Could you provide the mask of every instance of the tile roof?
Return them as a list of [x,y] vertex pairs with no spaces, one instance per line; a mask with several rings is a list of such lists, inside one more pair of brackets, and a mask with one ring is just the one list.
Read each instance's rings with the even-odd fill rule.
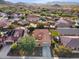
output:
[[61,36],[61,43],[64,43],[62,44],[68,47],[75,48],[79,48],[79,36]]
[[46,29],[35,29],[33,32],[33,36],[38,39],[40,44],[46,43],[50,44],[51,42],[51,38],[49,34],[49,31]]
[[68,19],[61,18],[54,24],[60,27],[65,27],[63,26],[67,27],[71,26],[73,22]]
[[39,16],[35,15],[28,15],[27,18],[27,20],[31,22],[35,22],[39,20],[41,18]]
[[8,20],[3,19],[1,20],[0,21],[0,27],[3,27],[8,26],[9,22]]

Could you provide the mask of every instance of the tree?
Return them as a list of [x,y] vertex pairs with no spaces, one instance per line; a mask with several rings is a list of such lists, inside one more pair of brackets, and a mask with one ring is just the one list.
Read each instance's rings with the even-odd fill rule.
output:
[[58,31],[54,30],[50,30],[51,34],[51,36],[56,37],[56,36],[60,36],[60,33]]
[[27,37],[23,37],[18,43],[18,49],[19,47],[20,51],[24,52],[23,54],[25,54],[25,50],[28,54],[29,53],[32,52],[36,45],[36,42],[34,37],[30,36],[25,36]]
[[31,33],[33,32],[35,28],[33,27],[29,27],[28,30],[29,30],[29,34],[33,34]]
[[46,19],[42,17],[38,20],[45,21],[46,21]]
[[10,29],[14,29],[16,27],[14,26],[16,25],[12,24],[7,27]]
[[47,16],[47,13],[45,12],[41,12],[41,16]]
[[24,18],[25,20],[25,16],[24,16],[19,17],[23,20]]
[[17,49],[17,43],[14,43],[11,45],[12,49],[11,47],[12,51],[18,50]]
[[44,28],[44,24],[40,23],[38,25],[37,23],[37,28],[43,29]]

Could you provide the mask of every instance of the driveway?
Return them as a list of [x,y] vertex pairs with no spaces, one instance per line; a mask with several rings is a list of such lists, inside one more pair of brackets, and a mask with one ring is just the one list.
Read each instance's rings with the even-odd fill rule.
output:
[[42,52],[43,52],[42,56],[43,54],[43,57],[51,57],[51,53],[50,48],[49,46],[44,46]]
[[11,46],[12,45],[7,45],[3,47],[0,52],[0,58],[5,58],[10,50]]

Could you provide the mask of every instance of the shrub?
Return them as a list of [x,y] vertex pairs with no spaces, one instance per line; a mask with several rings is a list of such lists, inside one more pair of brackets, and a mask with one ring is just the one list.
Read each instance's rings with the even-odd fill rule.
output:
[[54,51],[57,56],[63,57],[70,56],[71,52],[72,53],[71,49],[63,46],[59,46],[59,47],[54,48]]
[[11,48],[12,50],[16,50],[17,48],[17,43],[13,43],[15,44],[12,44]]
[[18,43],[18,45],[19,49],[25,51],[30,52],[34,49],[36,45],[35,38],[31,36],[25,36],[27,37],[23,37]]
[[37,28],[42,29],[44,28],[44,24],[40,23],[38,25],[37,23]]

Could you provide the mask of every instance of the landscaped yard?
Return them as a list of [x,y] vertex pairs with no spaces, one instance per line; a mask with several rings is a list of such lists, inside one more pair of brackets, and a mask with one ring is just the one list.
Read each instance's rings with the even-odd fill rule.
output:
[[[37,47],[30,53],[25,52],[25,55],[23,56],[40,56],[41,58],[42,54],[42,47]],[[14,51],[10,50],[10,53],[9,51],[8,56],[21,56],[18,50]]]
[[34,37],[30,36],[25,36],[27,37],[20,38],[22,39],[17,42],[19,43],[16,43],[12,44],[10,52],[7,54],[10,56],[42,56],[42,47],[36,47],[36,42]]
[[59,46],[59,48],[55,48],[51,47],[50,50],[51,48],[51,53],[52,57],[55,56],[53,57],[65,58],[79,58],[79,53],[72,53],[70,49],[68,48],[63,47],[65,46]]

